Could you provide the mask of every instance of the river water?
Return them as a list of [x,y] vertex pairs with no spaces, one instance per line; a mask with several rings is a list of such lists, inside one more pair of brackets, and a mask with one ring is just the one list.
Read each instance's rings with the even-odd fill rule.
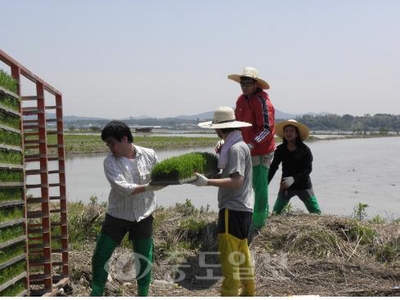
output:
[[[317,198],[323,213],[344,216],[352,216],[355,206],[360,202],[368,205],[366,212],[369,219],[377,215],[389,220],[400,218],[400,178],[399,174],[400,164],[400,137],[385,137],[379,138],[324,140],[307,143],[313,152],[314,159],[311,177]],[[104,155],[99,156],[82,156],[66,159],[67,196],[69,201],[81,201],[87,204],[91,196],[96,196],[99,201],[107,201],[109,186],[103,172],[103,163]],[[168,186],[156,193],[158,205],[166,207],[173,206],[177,203],[183,203],[189,198],[196,208],[207,207],[211,210],[217,211],[217,187],[197,187],[189,184]],[[279,179],[281,174],[279,169],[269,186],[269,204],[272,209],[278,190]],[[213,151],[213,147],[203,149],[187,149],[176,151],[159,151],[158,155],[160,159],[195,151]],[[303,204],[297,197],[293,197],[291,203],[294,209],[306,210]]]

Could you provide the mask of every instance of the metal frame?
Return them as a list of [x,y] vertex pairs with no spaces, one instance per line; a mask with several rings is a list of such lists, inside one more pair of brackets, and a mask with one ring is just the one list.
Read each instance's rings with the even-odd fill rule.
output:
[[[28,259],[28,282],[30,295],[51,296],[56,294],[59,288],[67,284],[69,280],[68,259],[68,239],[65,164],[65,153],[63,127],[62,94],[57,90],[16,61],[0,49],[0,59],[11,68],[11,75],[18,83],[18,95],[21,100],[20,112],[21,116],[21,130],[23,138],[25,181],[25,209]],[[21,82],[24,77],[35,86],[35,91],[33,95],[23,95]],[[55,135],[55,142],[49,144],[50,135]]]

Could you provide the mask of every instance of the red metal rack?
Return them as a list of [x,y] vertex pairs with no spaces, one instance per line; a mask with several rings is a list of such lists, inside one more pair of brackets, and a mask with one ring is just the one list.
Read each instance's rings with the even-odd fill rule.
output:
[[57,90],[20,64],[0,49],[0,60],[11,68],[11,74],[18,84],[18,89],[17,93],[20,99],[21,129],[23,139],[25,186],[25,221],[27,241],[27,255],[29,296],[51,296],[56,294],[59,288],[67,284],[69,280],[68,257],[67,201],[66,196],[65,155],[63,125],[62,94]]

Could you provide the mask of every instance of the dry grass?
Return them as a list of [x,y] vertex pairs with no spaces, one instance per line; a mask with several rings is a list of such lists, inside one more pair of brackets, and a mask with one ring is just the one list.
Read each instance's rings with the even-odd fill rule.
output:
[[[250,246],[255,262],[257,296],[319,295],[324,296],[400,296],[400,226],[396,224],[373,224],[335,216],[325,215],[320,216],[298,213],[281,216],[271,216],[267,225],[252,241]],[[192,210],[189,205],[176,209],[159,209],[155,215],[156,220],[155,239],[155,260],[153,272],[153,279],[164,279],[167,273],[178,279],[185,277],[179,282],[179,288],[164,290],[151,287],[149,296],[218,296],[221,282],[217,256],[209,253],[215,252],[217,247],[215,232],[216,213]],[[86,296],[90,294],[91,264],[90,260],[95,242],[93,238],[79,249],[70,252],[71,278],[69,296]],[[119,247],[115,253],[110,273],[112,281],[107,284],[106,296],[136,296],[136,284],[134,279],[124,282],[123,277],[130,276],[131,266],[131,252],[129,248]]]

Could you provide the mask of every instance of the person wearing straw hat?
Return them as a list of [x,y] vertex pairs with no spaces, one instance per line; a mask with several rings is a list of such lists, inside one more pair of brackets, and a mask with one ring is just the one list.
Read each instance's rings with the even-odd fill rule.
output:
[[242,121],[252,123],[251,127],[242,128],[243,139],[247,144],[251,151],[253,176],[253,187],[255,194],[255,201],[252,226],[251,230],[252,234],[258,232],[265,224],[269,214],[268,193],[268,183],[267,181],[269,168],[275,148],[275,142],[274,138],[275,132],[275,109],[265,90],[269,89],[269,85],[265,80],[261,79],[257,70],[252,67],[245,67],[241,74],[234,74],[228,75],[228,78],[240,84],[242,92],[236,102],[235,114],[238,121]]
[[221,296],[238,296],[240,291],[240,296],[255,296],[254,268],[248,246],[248,237],[251,224],[253,208],[252,173],[251,157],[249,148],[243,140],[240,129],[253,126],[249,123],[237,121],[233,109],[229,107],[219,107],[214,113],[213,121],[199,123],[198,127],[214,129],[219,137],[224,140],[218,159],[218,166],[221,170],[219,178],[208,179],[203,175],[195,172],[197,179],[190,183],[199,186],[211,186],[218,187],[218,205],[219,209],[218,220],[218,248],[223,278],[221,289]]
[[282,163],[282,172],[280,188],[273,209],[273,214],[280,214],[293,196],[298,196],[303,202],[310,213],[320,214],[321,211],[314,193],[310,176],[312,169],[312,164],[313,158],[311,150],[303,141],[307,139],[309,135],[309,128],[301,123],[291,119],[279,123],[275,125],[276,135],[283,139],[283,143],[276,148],[273,161],[272,161],[268,178],[268,183],[272,180],[280,164]]

